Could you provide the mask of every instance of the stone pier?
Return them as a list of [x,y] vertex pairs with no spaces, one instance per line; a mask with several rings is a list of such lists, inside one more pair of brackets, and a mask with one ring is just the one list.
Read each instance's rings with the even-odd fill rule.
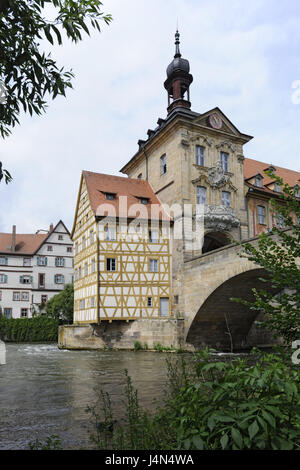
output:
[[175,349],[183,348],[184,344],[184,319],[179,319],[168,318],[164,319],[140,319],[127,323],[123,321],[103,322],[98,325],[65,325],[59,327],[58,347],[61,349],[80,350],[102,350],[106,349],[121,350],[133,350],[137,341],[143,346],[147,345],[148,349],[152,349],[158,344],[164,347],[171,347]]

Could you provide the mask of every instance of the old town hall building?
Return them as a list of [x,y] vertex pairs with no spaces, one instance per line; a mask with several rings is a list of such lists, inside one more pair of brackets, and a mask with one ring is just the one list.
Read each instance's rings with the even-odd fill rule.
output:
[[[274,178],[266,175],[265,171],[270,170],[292,186],[299,188],[300,172],[272,166],[270,161],[261,162],[245,157],[244,147],[253,137],[240,131],[218,107],[202,113],[192,111],[190,88],[193,81],[188,60],[183,58],[180,51],[179,32],[175,36],[175,55],[167,70],[167,77],[164,85],[168,98],[167,117],[158,119],[156,128],[148,130],[146,139],[138,141],[138,151],[120,170],[126,177],[109,176],[99,173],[83,172],[80,187],[72,237],[75,249],[75,306],[74,321],[78,324],[100,324],[104,320],[151,320],[166,317],[183,320],[182,335],[186,341],[188,331],[201,309],[201,304],[194,308],[193,299],[206,284],[207,296],[216,288],[205,278],[201,277],[201,269],[210,265],[212,280],[222,276],[208,254],[221,252],[224,258],[224,249],[231,246],[234,240],[241,241],[251,239],[281,223],[271,209],[270,199],[280,197],[280,190]],[[182,209],[189,206],[189,229],[181,225],[182,236],[174,237],[175,225],[181,217],[166,209],[176,207]],[[196,229],[200,205],[204,229],[201,247],[191,248],[187,242]],[[131,207],[137,204],[144,205],[146,210],[134,234],[130,234],[129,223],[134,217],[130,215]],[[129,201],[125,210],[120,214],[120,199],[125,198]],[[158,216],[151,216],[151,205],[160,207]],[[198,275],[192,279],[190,274],[197,263]],[[226,276],[230,277],[230,258],[226,268]],[[115,208],[108,218],[109,204]],[[196,286],[193,293],[189,294],[190,285]],[[187,263],[192,263],[190,267],[187,271]],[[156,229],[150,228],[154,222]]]

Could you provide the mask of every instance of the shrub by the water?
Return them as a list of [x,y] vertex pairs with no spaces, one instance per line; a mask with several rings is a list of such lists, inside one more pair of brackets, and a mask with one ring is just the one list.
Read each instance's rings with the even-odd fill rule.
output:
[[290,358],[286,358],[280,354],[266,354],[257,352],[250,362],[246,359],[240,359],[229,362],[213,362],[207,351],[195,356],[196,360],[193,369],[178,362],[169,368],[169,392],[166,396],[165,405],[153,415],[144,410],[140,406],[137,392],[133,387],[131,380],[126,371],[125,401],[124,420],[122,424],[115,421],[111,402],[108,394],[101,392],[102,414],[94,407],[87,408],[94,421],[94,431],[90,436],[97,449],[130,450],[295,450],[299,450],[300,434],[300,383],[299,370],[291,364]]
[[27,342],[57,342],[58,338],[58,332],[59,320],[53,319],[41,315],[31,318],[9,319],[3,316],[0,316],[0,337],[3,341],[10,342],[24,343]]

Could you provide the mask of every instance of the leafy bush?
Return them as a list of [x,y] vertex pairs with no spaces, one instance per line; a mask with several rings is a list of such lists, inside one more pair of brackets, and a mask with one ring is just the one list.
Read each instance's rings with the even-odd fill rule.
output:
[[175,364],[169,363],[169,390],[166,396],[165,405],[152,416],[146,411],[142,410],[139,404],[137,391],[133,388],[131,380],[126,370],[125,405],[125,417],[124,424],[117,423],[113,418],[113,412],[109,395],[101,392],[102,404],[102,411],[100,415],[94,406],[88,410],[92,414],[96,432],[90,436],[97,449],[132,450],[253,450],[288,450],[299,449],[300,435],[300,384],[299,371],[279,353],[268,354],[257,352],[249,358],[256,363],[251,364],[248,359],[240,359],[230,362],[213,362],[208,350],[195,355],[194,367],[189,368],[183,359]]
[[246,359],[240,359],[236,361],[227,363],[221,362],[208,362],[207,353],[202,353],[200,360],[196,365],[196,373],[199,380],[192,384],[188,384],[180,390],[174,401],[176,413],[172,414],[172,422],[177,430],[177,441],[179,448],[189,449],[258,450],[290,450],[299,448],[300,436],[300,384],[299,371],[292,368],[292,364],[287,364],[281,355],[273,354],[260,354],[254,365],[249,365]]
[[143,350],[143,346],[142,346],[141,342],[137,341],[135,341],[134,346],[135,351],[138,351]]
[[66,284],[61,292],[53,296],[46,304],[46,313],[50,318],[59,320],[60,324],[73,324],[74,300],[74,288],[73,284]]
[[33,318],[8,319],[4,316],[0,316],[0,338],[5,341],[10,342],[15,342],[19,343],[24,342],[57,342],[58,338],[58,328],[59,324],[58,320],[49,318],[41,315]]

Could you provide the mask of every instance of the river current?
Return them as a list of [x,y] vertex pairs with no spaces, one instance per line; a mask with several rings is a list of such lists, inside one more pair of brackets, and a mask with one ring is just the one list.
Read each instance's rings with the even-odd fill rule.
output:
[[167,375],[166,354],[146,352],[103,351],[73,351],[59,350],[56,344],[6,344],[7,352],[6,356],[7,364],[0,367],[0,450],[27,449],[29,443],[37,438],[42,441],[53,435],[58,435],[65,449],[89,449],[88,431],[91,419],[89,414],[85,411],[88,405],[95,405],[100,389],[109,392],[113,405],[121,412],[122,407],[121,403],[125,382],[124,370],[127,369],[134,385],[138,390],[141,404],[149,409],[155,409],[154,399],[158,402],[163,398]]

